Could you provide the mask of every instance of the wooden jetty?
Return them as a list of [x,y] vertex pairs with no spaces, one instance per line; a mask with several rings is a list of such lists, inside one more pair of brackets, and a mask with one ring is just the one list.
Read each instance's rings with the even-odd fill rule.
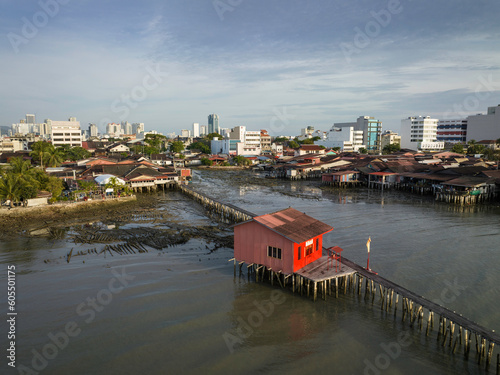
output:
[[[335,298],[342,289],[344,294],[351,290],[361,296],[364,290],[365,299],[371,295],[373,301],[379,289],[380,303],[380,308],[388,311],[393,309],[395,317],[400,306],[403,322],[408,319],[411,327],[417,325],[422,332],[424,324],[427,337],[433,330],[435,324],[437,329],[437,340],[443,347],[448,346],[453,355],[458,348],[462,347],[464,358],[469,359],[471,347],[475,348],[475,359],[479,365],[484,361],[487,372],[492,362],[495,344],[500,346],[500,335],[482,326],[391,281],[343,257],[340,268],[335,268],[328,256],[322,256],[293,273],[284,273],[262,264],[252,263],[247,265],[248,277],[254,275],[256,282],[268,280],[273,286],[275,281],[283,288],[291,287],[293,293],[297,292],[308,297],[312,294],[313,300],[317,299],[318,291],[323,299],[335,292]],[[258,216],[232,205],[222,203],[182,185],[181,189],[184,193],[198,201],[208,209],[218,211],[224,220],[231,220],[237,222],[250,220]],[[232,258],[235,277],[237,266],[241,275],[243,266],[246,262]],[[496,374],[500,375],[500,352],[497,356]],[[324,254],[328,249],[322,248]],[[439,317],[439,323],[434,321]]]

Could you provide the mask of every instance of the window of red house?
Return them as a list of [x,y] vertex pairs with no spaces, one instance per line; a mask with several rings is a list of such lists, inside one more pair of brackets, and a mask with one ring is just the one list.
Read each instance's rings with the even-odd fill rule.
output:
[[300,260],[302,256],[302,248],[300,245],[298,248],[298,260]]
[[318,238],[316,241],[316,251],[320,250],[320,242]]
[[307,256],[313,253],[314,249],[314,245],[312,244],[308,246],[305,249],[305,255]]
[[280,248],[269,246],[268,247],[268,256],[271,257],[278,259],[282,259],[282,249]]

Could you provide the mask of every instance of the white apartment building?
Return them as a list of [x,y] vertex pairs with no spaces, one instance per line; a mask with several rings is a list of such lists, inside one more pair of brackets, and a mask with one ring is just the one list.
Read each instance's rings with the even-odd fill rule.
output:
[[200,127],[199,123],[193,123],[192,126],[192,136],[195,138],[200,137]]
[[426,151],[435,151],[444,149],[444,142],[437,142],[437,129],[438,119],[434,119],[429,116],[419,116],[417,117],[411,117],[401,120],[401,148]]
[[183,138],[189,138],[191,135],[191,131],[186,129],[182,129],[181,131],[181,135],[179,135]]
[[144,123],[133,123],[132,126],[132,134],[136,134],[137,135],[143,133],[144,133],[145,130]]
[[321,146],[321,145],[327,148],[331,148],[340,147],[341,151],[350,152],[359,152],[359,148],[366,148],[363,140],[364,132],[361,130],[354,130],[354,126],[346,127],[348,126],[341,127],[337,127],[334,125],[330,130],[327,135],[326,139],[320,140],[315,142],[315,145]]
[[98,135],[98,128],[96,124],[90,123],[88,133],[89,133],[89,137],[97,137]]
[[500,138],[500,105],[494,107],[489,107],[486,115],[482,114],[474,115],[467,117],[467,136],[466,134],[467,141],[474,140],[478,141],[485,140],[495,140]]
[[82,138],[80,126],[80,122],[75,119],[72,121],[51,121],[51,134],[52,144],[56,147],[64,145],[69,145],[72,147],[82,147]]

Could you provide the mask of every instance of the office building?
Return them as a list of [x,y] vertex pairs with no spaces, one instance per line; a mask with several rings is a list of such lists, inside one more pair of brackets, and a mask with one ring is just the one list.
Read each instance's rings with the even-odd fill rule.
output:
[[82,138],[80,126],[80,122],[75,120],[73,121],[51,121],[51,136],[52,144],[56,147],[64,145],[69,145],[72,147],[82,147]]
[[467,133],[466,137],[467,141],[474,140],[478,141],[485,140],[495,140],[500,138],[500,105],[494,107],[488,107],[487,114],[480,114],[469,116],[467,118]]
[[363,144],[368,151],[374,153],[380,152],[382,126],[382,122],[378,120],[373,117],[367,116],[359,116],[356,122],[342,123],[335,123],[334,126],[335,128],[352,127],[354,131],[363,131]]
[[214,133],[218,133],[220,132],[219,121],[219,116],[216,114],[210,114],[208,117],[208,132],[209,134]]
[[466,143],[468,120],[466,119],[452,119],[450,120],[439,120],[437,126],[437,141],[442,142],[454,144],[459,143]]
[[429,116],[419,116],[417,117],[411,117],[401,120],[401,148],[405,148],[414,150],[431,151],[435,151],[444,149],[444,142],[437,142],[437,129],[438,119],[434,119]]

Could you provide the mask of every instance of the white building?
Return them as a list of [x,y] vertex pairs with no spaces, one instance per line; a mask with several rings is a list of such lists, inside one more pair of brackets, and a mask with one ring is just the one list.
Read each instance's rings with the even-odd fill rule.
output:
[[143,133],[144,133],[145,130],[144,123],[133,123],[132,126],[132,134],[136,134],[137,135]]
[[125,134],[129,135],[133,134],[133,132],[132,125],[127,121],[122,121],[121,123],[121,127],[124,135]]
[[350,152],[359,152],[359,148],[366,148],[363,142],[363,136],[364,132],[361,130],[354,130],[354,126],[346,127],[348,126],[341,127],[337,127],[334,125],[330,130],[327,135],[326,139],[317,141],[316,140],[315,145],[319,146],[323,146],[326,148],[331,148],[340,147],[341,151]]
[[64,145],[69,145],[72,147],[82,147],[82,138],[80,126],[80,123],[74,119],[76,121],[51,121],[51,134],[52,144],[56,147]]
[[194,138],[200,137],[200,127],[199,123],[193,123],[192,128],[192,134]]
[[110,137],[119,137],[124,133],[120,124],[112,123],[108,123],[106,127],[106,132],[109,136]]
[[89,137],[97,137],[98,135],[98,128],[96,124],[90,123],[89,125],[88,134],[89,132]]
[[353,127],[354,131],[363,131],[363,143],[366,149],[372,152],[376,152],[380,151],[381,139],[382,126],[382,122],[370,116],[359,116],[356,122],[342,123],[335,123],[334,127],[338,128],[349,127]]
[[182,129],[181,131],[181,135],[179,135],[183,138],[189,138],[191,136],[191,132],[190,130]]
[[419,116],[417,117],[411,117],[401,120],[401,148],[405,148],[414,150],[431,151],[444,149],[444,142],[437,142],[437,129],[438,119],[434,119],[429,116]]
[[500,105],[494,107],[488,107],[487,115],[481,114],[475,115],[467,117],[467,141],[474,140],[478,141],[485,140],[495,140],[500,138]]
[[202,137],[207,135],[208,133],[208,126],[206,125],[201,125],[200,128],[200,136]]

